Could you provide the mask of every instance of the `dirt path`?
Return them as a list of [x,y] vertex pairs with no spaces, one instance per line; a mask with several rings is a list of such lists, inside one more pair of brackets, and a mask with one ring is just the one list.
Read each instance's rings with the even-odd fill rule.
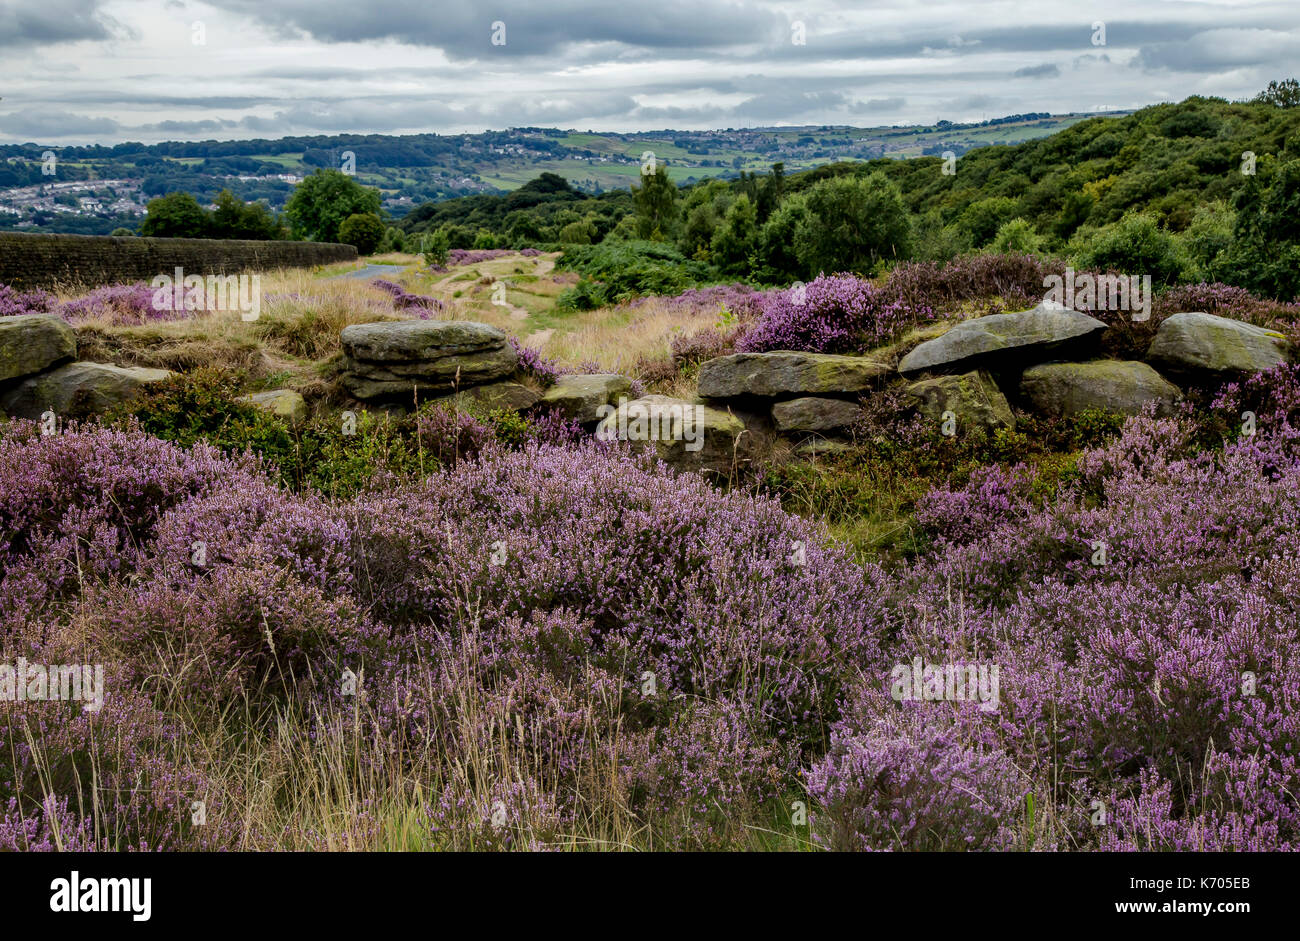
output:
[[548,328],[533,332],[529,336],[525,338],[523,342],[525,346],[536,349],[540,349],[550,338],[555,332],[553,328]]

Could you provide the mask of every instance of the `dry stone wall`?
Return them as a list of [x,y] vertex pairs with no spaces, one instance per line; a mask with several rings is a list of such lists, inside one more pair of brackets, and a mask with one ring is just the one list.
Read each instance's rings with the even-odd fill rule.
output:
[[307,267],[357,259],[355,246],[327,243],[283,241],[179,239],[66,235],[26,233],[0,233],[0,282],[22,290],[85,287],[121,282],[149,281],[160,274],[172,275],[178,266],[188,274],[222,275],[289,267]]

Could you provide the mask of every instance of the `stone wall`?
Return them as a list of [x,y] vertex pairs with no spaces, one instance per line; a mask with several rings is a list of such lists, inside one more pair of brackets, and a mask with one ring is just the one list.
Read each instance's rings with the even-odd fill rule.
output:
[[354,246],[328,243],[281,241],[177,239],[11,233],[0,233],[0,282],[20,289],[89,287],[118,282],[148,281],[160,274],[171,275],[178,266],[187,274],[220,275],[288,267],[305,267],[357,259],[357,252]]

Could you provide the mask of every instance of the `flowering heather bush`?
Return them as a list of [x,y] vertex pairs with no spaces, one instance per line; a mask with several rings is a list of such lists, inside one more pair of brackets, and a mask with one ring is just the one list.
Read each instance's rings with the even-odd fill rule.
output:
[[[1118,439],[1079,458],[1080,482],[1040,509],[1025,500],[1016,473],[976,475],[965,490],[934,494],[918,516],[945,538],[931,555],[915,560],[901,594],[914,613],[899,635],[900,661],[917,652],[935,662],[976,652],[1001,666],[1001,707],[995,715],[956,713],[956,736],[1000,744],[1016,767],[1038,782],[1050,781],[1104,803],[1116,821],[1113,831],[1082,824],[1055,838],[1073,846],[1277,848],[1300,847],[1300,811],[1296,803],[1300,726],[1293,707],[1300,684],[1300,640],[1297,629],[1295,546],[1300,542],[1300,464],[1294,435],[1272,428],[1214,453],[1194,450],[1195,431],[1185,419],[1131,419]],[[1066,804],[1058,814],[1067,823],[1078,806]]]
[[149,322],[181,319],[194,315],[193,311],[173,310],[169,293],[166,305],[154,308],[154,289],[141,281],[132,285],[118,284],[97,288],[80,298],[62,304],[52,295],[42,291],[18,293],[6,285],[0,285],[0,316],[30,313],[47,313],[59,315],[74,325],[88,320],[106,318],[114,326],[133,326]]
[[1244,412],[1253,412],[1257,424],[1266,427],[1275,435],[1293,438],[1300,433],[1300,365],[1281,363],[1271,369],[1254,374],[1244,379],[1225,383],[1210,405],[1220,420],[1219,430],[1226,437],[1236,438],[1243,433]]
[[437,311],[443,309],[443,302],[431,296],[415,294],[409,292],[399,284],[383,279],[376,278],[371,281],[373,285],[384,291],[392,297],[394,306],[400,309],[413,309],[417,311],[421,319],[428,319],[428,311]]
[[714,358],[732,353],[735,349],[736,335],[733,331],[722,331],[711,328],[707,328],[688,336],[677,336],[671,342],[672,361],[679,366],[701,363]]
[[[715,817],[776,795],[833,719],[846,665],[876,662],[881,631],[874,572],[825,546],[817,528],[764,499],[718,492],[696,476],[675,477],[643,456],[594,442],[567,448],[530,445],[512,454],[492,450],[426,480],[340,502],[282,491],[251,464],[197,446],[189,453],[137,432],[74,428],[59,437],[40,437],[28,423],[14,423],[0,440],[6,506],[0,634],[9,657],[37,646],[52,622],[76,629],[83,645],[121,667],[109,683],[111,709],[127,709],[120,732],[134,757],[121,773],[144,770],[157,782],[175,763],[165,743],[172,714],[140,713],[150,701],[185,701],[187,718],[219,715],[224,703],[288,696],[326,712],[340,705],[336,679],[345,665],[364,676],[376,734],[407,749],[438,741],[449,782],[463,763],[500,739],[504,728],[528,775],[506,789],[557,824],[571,818],[595,756],[605,756],[635,808],[680,808],[683,793],[694,795],[673,840],[708,846]],[[94,820],[112,848],[172,846],[190,839],[182,810],[205,786],[199,770],[165,784],[174,797],[142,814],[139,795]],[[46,843],[47,816],[82,806],[74,779],[62,778],[10,813],[4,824],[11,840]],[[89,740],[50,728],[40,744],[70,766],[92,760]],[[238,820],[225,816],[206,840],[237,841]],[[17,727],[3,726],[3,754],[19,746]],[[85,831],[81,809],[63,831]],[[645,674],[656,676],[657,689],[644,691]]]
[[1171,287],[1157,296],[1153,316],[1162,320],[1173,313],[1188,311],[1199,311],[1267,326],[1279,321],[1290,324],[1300,318],[1300,302],[1285,303],[1259,298],[1245,289],[1216,282]]
[[881,290],[892,301],[919,308],[930,307],[946,313],[957,309],[966,301],[990,298],[1001,299],[1008,310],[1023,309],[1037,305],[1045,295],[1044,278],[1050,274],[1062,275],[1065,266],[1057,261],[1046,261],[1025,253],[962,255],[945,264],[934,262],[907,262],[894,266]]
[[193,315],[194,311],[172,310],[172,299],[168,291],[167,304],[155,309],[154,304],[155,289],[144,283],[140,282],[132,285],[118,284],[97,288],[82,298],[65,303],[60,311],[65,320],[75,324],[92,318],[107,317],[113,325],[124,326],[137,325],[152,321],[180,319]]
[[228,462],[214,449],[200,445],[186,452],[136,431],[79,431],[57,436],[40,436],[31,423],[15,422],[3,427],[0,439],[0,620],[16,616],[37,616],[45,606],[73,591],[87,580],[129,572],[164,512],[187,499],[223,485],[245,486],[254,470],[244,462]]
[[[230,776],[249,749],[283,750],[285,715],[300,715],[311,756],[346,742],[332,782],[420,781],[419,814],[430,846],[544,849],[601,829],[606,813],[625,813],[654,848],[726,847],[806,788],[814,842],[843,849],[1300,849],[1300,437],[1294,430],[1297,374],[1289,367],[1224,389],[1221,409],[1257,404],[1258,430],[1212,446],[1187,416],[1130,418],[1116,438],[1082,450],[1062,488],[1043,495],[1028,467],[982,469],[921,499],[915,521],[930,539],[889,570],[858,562],[772,500],[714,488],[621,447],[592,441],[502,449],[483,423],[448,413],[420,413],[420,434],[450,451],[431,474],[336,497],[286,491],[255,460],[163,443],[135,429],[80,427],[46,438],[22,421],[0,431],[0,662],[105,662],[108,697],[101,713],[40,701],[0,710],[0,848],[276,848],[289,838],[248,808],[296,803],[277,784]],[[891,669],[918,657],[927,663],[976,662],[1000,668],[997,705],[891,698]],[[347,814],[357,839],[379,839],[374,802],[405,796],[373,785]],[[213,751],[206,738],[233,710],[247,716],[237,751]],[[207,803],[209,826],[192,828],[186,810],[194,799]],[[332,845],[307,823],[297,845]],[[345,691],[346,670],[363,694]]]
[[52,295],[40,290],[28,292],[20,292],[8,285],[0,284],[0,316],[8,316],[49,313],[57,304],[57,299]]
[[[512,335],[507,338],[517,357],[517,368],[535,379],[544,387],[552,386],[559,376],[566,373],[565,367],[543,356],[537,349],[525,345]],[[593,372],[600,372],[596,368]]]
[[1026,780],[1003,749],[978,740],[942,713],[926,716],[923,703],[901,709],[877,694],[862,696],[852,715],[832,732],[829,753],[808,772],[808,789],[824,809],[820,819],[814,818],[815,829],[829,848],[840,850],[985,850],[1013,848],[1026,791]]
[[452,249],[448,251],[448,264],[453,267],[464,265],[471,265],[510,255],[537,256],[543,254],[540,250],[533,248],[517,249]]
[[[658,302],[673,310],[718,314],[721,319],[743,324],[752,322],[762,315],[763,301],[773,292],[757,290],[741,283],[734,283],[729,285],[718,285],[701,288],[692,288],[670,297],[654,298]],[[642,296],[630,302],[629,306],[635,307],[643,305],[652,299]]]
[[822,275],[800,290],[792,289],[774,292],[765,298],[761,319],[739,339],[736,349],[747,352],[761,352],[773,350],[797,350],[830,353],[854,352],[876,346],[894,337],[905,329],[933,318],[933,311],[927,306],[916,306],[901,300],[892,300],[866,280],[849,275],[826,276]]

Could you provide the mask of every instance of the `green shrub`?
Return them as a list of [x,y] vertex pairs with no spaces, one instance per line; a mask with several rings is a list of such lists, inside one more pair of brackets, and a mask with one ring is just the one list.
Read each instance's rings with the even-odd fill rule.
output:
[[1017,217],[1002,224],[997,231],[992,244],[992,250],[997,253],[1017,252],[1030,254],[1038,252],[1041,246],[1041,239],[1029,222],[1022,218]]
[[807,272],[871,274],[884,260],[902,260],[910,257],[912,237],[910,216],[903,202],[897,186],[881,172],[865,177],[840,177],[820,182],[806,192],[807,214],[794,229],[794,247],[801,266]]
[[1194,267],[1183,245],[1169,232],[1161,228],[1152,216],[1134,213],[1098,231],[1080,231],[1071,245],[1075,247],[1072,259],[1076,267],[1105,271],[1114,271],[1131,275],[1150,275],[1156,284],[1174,284],[1194,274]]
[[368,255],[373,253],[385,236],[384,224],[376,213],[354,213],[346,218],[339,227],[338,238],[341,243],[354,245],[360,255]]
[[973,246],[978,248],[986,245],[993,240],[1004,224],[1017,217],[1019,204],[1016,200],[1002,196],[995,196],[979,200],[971,204],[962,212],[957,221],[958,226],[969,234]]
[[583,276],[577,285],[565,291],[556,302],[560,307],[568,309],[589,309],[649,294],[672,295],[714,279],[715,272],[706,264],[686,259],[675,246],[661,242],[635,241],[604,241],[597,245],[568,247],[556,264],[556,268],[576,271]]
[[296,467],[296,448],[288,427],[269,413],[246,402],[238,401],[242,379],[238,374],[216,369],[203,369],[148,385],[132,403],[106,416],[110,422],[131,416],[138,420],[142,429],[158,437],[186,447],[203,440],[225,451],[242,452],[251,449],[279,467]]

